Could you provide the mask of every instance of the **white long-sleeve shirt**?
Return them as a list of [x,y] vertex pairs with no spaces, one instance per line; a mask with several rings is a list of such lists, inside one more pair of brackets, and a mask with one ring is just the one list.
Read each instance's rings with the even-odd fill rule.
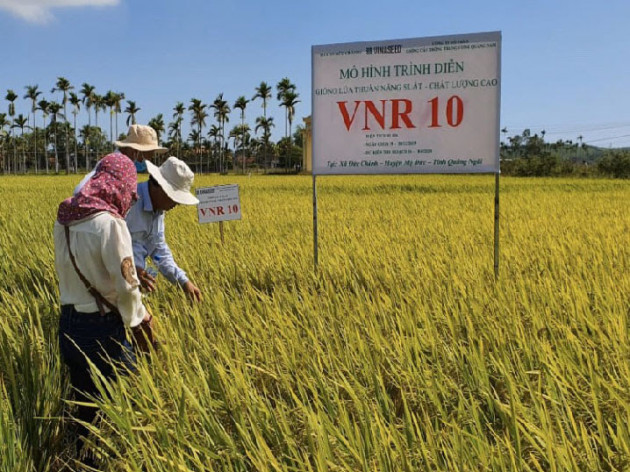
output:
[[[113,216],[106,212],[100,212],[91,217],[70,225],[70,246],[78,267],[85,278],[110,302],[117,307],[126,326],[134,326],[139,325],[146,313],[141,297],[139,281],[135,272],[131,237],[124,220]],[[78,276],[70,259],[66,242],[64,226],[56,222],[54,226],[55,264],[59,280],[60,299],[62,305],[72,304],[78,312],[91,313],[99,311],[95,300]]]

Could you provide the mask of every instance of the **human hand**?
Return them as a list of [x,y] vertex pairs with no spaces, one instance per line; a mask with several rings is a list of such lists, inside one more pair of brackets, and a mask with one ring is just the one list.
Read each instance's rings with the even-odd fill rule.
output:
[[148,292],[155,292],[155,278],[148,273],[145,269],[136,266],[136,272],[142,288]]
[[182,285],[182,289],[191,300],[197,302],[201,301],[202,296],[200,290],[191,282],[189,281]]

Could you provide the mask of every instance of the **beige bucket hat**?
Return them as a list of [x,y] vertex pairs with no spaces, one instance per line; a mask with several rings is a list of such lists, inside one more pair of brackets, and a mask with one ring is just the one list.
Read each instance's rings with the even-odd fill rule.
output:
[[144,125],[133,124],[129,128],[126,139],[123,141],[115,141],[115,145],[120,148],[123,147],[128,147],[140,151],[154,151],[157,153],[163,153],[167,151],[167,148],[158,145],[157,135],[155,131],[152,127]]
[[149,174],[153,177],[168,196],[175,202],[179,204],[190,205],[194,205],[199,203],[198,199],[189,192],[195,176],[185,162],[171,155],[159,168],[147,160],[146,163]]

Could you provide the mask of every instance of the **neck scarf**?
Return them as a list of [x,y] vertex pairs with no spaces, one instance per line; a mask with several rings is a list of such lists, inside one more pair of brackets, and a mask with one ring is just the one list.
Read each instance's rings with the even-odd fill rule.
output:
[[84,219],[97,213],[105,211],[119,218],[124,218],[127,213],[137,198],[136,187],[137,176],[134,164],[128,157],[119,153],[113,153],[104,157],[97,166],[94,174],[74,196],[63,201],[59,206],[57,218],[60,224],[65,225]]

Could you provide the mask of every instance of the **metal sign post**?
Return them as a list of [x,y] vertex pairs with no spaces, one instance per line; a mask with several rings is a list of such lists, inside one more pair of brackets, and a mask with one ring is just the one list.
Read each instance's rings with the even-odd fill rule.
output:
[[495,196],[494,203],[495,201],[494,210],[494,272],[495,280],[498,280],[499,274],[499,215],[500,217],[499,208],[499,183],[500,173],[497,172],[495,175]]
[[313,226],[314,234],[313,233],[314,240],[314,266],[316,273],[318,268],[318,221],[317,214],[318,216],[317,205],[317,197],[316,176],[317,175],[313,174]]

